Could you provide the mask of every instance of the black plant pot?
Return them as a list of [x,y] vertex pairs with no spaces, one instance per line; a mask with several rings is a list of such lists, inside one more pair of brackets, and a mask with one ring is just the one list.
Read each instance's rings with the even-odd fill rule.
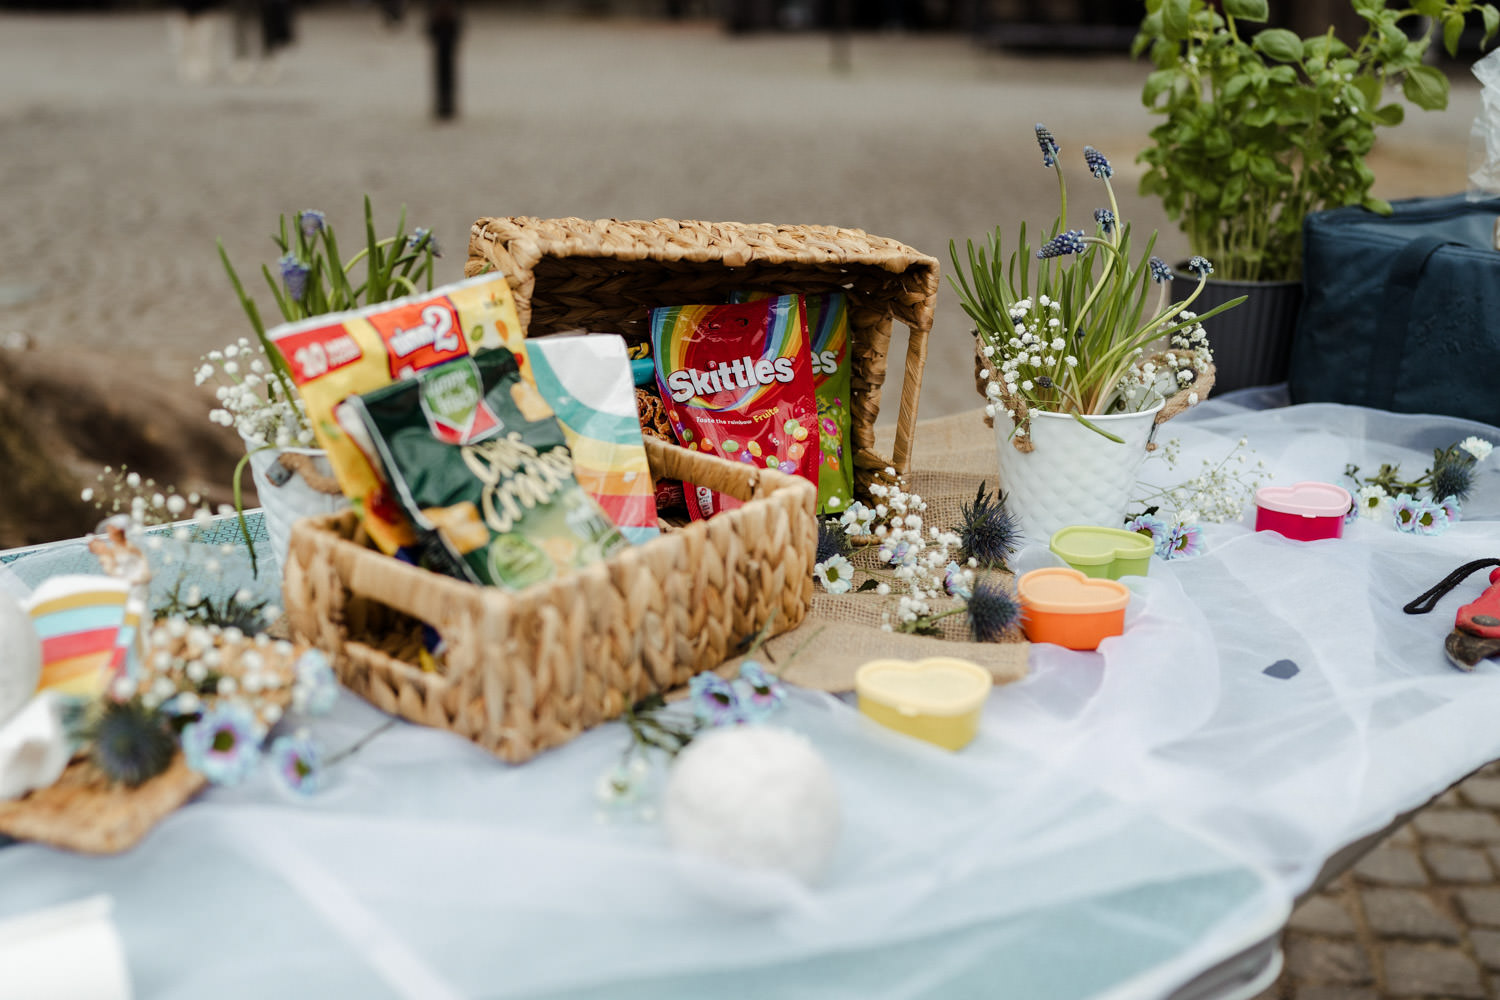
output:
[[[1214,393],[1221,394],[1241,388],[1284,382],[1288,377],[1291,347],[1302,297],[1301,281],[1259,282],[1223,281],[1210,278],[1190,309],[1200,315],[1221,304],[1241,295],[1248,295],[1246,301],[1208,320],[1205,325],[1216,368]],[[1185,299],[1197,285],[1196,277],[1183,273],[1173,277],[1172,295],[1176,302]]]

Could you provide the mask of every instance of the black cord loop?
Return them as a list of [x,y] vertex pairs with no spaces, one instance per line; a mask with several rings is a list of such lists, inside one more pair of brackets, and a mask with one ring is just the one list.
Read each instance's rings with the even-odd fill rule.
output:
[[1403,611],[1408,614],[1426,614],[1433,610],[1440,599],[1453,589],[1476,570],[1491,566],[1500,566],[1500,558],[1486,558],[1471,561],[1457,568],[1437,584],[1403,607]]

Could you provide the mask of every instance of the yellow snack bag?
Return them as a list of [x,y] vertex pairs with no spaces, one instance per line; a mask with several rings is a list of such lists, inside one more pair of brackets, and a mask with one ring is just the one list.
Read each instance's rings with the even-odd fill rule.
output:
[[384,552],[391,553],[416,541],[412,528],[383,479],[360,448],[334,418],[334,408],[347,397],[366,393],[483,348],[508,347],[526,373],[524,338],[509,285],[501,273],[492,272],[427,292],[358,309],[284,324],[268,331],[268,337],[288,365],[320,447],[325,449],[342,490],[362,516],[369,535]]

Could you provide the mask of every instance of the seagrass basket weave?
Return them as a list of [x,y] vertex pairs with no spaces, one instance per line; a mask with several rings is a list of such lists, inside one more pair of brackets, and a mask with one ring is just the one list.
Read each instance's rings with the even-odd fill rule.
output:
[[[471,229],[467,277],[495,268],[508,276],[522,325],[528,336],[575,329],[622,334],[628,342],[648,341],[647,311],[655,306],[723,303],[733,291],[805,294],[844,290],[849,300],[852,441],[856,487],[861,493],[886,466],[908,472],[921,382],[939,282],[938,260],[895,241],[856,230],[822,226],[665,221],[510,218],[480,218]],[[874,452],[874,429],[885,381],[893,319],[910,329],[892,454],[888,459]]]
[[[718,666],[768,623],[773,634],[801,623],[811,601],[816,548],[815,489],[809,481],[645,438],[652,475],[699,483],[745,501],[744,505],[621,551],[607,560],[516,593],[476,586],[403,563],[366,546],[354,512],[298,521],[293,528],[284,580],[284,597],[293,632],[327,652],[344,685],[387,712],[464,735],[510,762],[521,762],[623,712],[634,700],[685,684],[695,673]],[[422,622],[435,628],[447,643],[440,673],[421,669]]]

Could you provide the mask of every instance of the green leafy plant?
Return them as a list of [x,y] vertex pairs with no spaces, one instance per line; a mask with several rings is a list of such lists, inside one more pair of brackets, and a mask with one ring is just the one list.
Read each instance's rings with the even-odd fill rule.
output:
[[[1044,165],[1057,171],[1061,208],[1044,241],[1034,250],[1022,223],[1014,250],[1006,257],[1000,227],[980,246],[968,240],[966,256],[950,241],[955,287],[962,306],[975,324],[988,417],[1006,414],[1024,451],[1031,409],[1069,414],[1105,437],[1121,440],[1087,419],[1088,415],[1140,411],[1177,392],[1188,392],[1212,359],[1201,321],[1243,302],[1242,296],[1199,315],[1188,310],[1213,268],[1207,259],[1195,255],[1186,267],[1200,279],[1192,294],[1180,302],[1170,302],[1170,267],[1152,253],[1157,235],[1153,232],[1138,257],[1133,250],[1131,228],[1120,216],[1107,157],[1089,145],[1082,152],[1090,174],[1101,183],[1108,206],[1094,209],[1092,235],[1069,227],[1067,187],[1059,159],[1060,147],[1050,131],[1038,123],[1035,130]],[[1169,349],[1146,356],[1147,347],[1158,343]]]
[[1387,215],[1391,206],[1370,194],[1374,176],[1366,162],[1378,127],[1400,125],[1406,112],[1389,91],[1398,85],[1405,99],[1423,110],[1446,108],[1450,84],[1442,71],[1424,62],[1433,34],[1441,29],[1445,49],[1453,56],[1470,14],[1481,17],[1486,45],[1500,27],[1500,13],[1493,4],[1463,0],[1416,0],[1409,6],[1392,6],[1384,0],[1351,0],[1352,8],[1365,22],[1364,34],[1352,47],[1336,37],[1333,29],[1304,39],[1286,28],[1248,29],[1268,19],[1268,0],[1145,0],[1147,12],[1133,46],[1134,55],[1148,53],[1154,68],[1144,83],[1142,103],[1165,118],[1150,134],[1153,144],[1138,156],[1147,166],[1140,193],[1160,196],[1169,217],[1181,225],[1193,253],[1208,256],[1218,263],[1221,277],[1233,280],[1298,280],[1301,272],[1301,226],[1305,214],[1324,209],[1356,204]]

